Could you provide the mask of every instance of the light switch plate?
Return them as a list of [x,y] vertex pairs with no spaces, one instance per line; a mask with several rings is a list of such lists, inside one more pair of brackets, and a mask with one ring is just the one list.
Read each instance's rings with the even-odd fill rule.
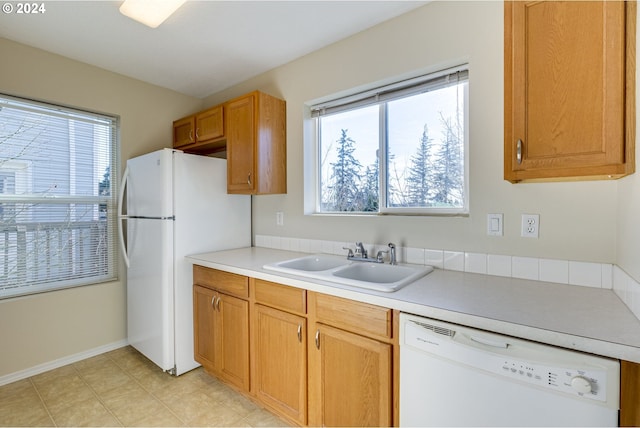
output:
[[487,215],[487,235],[494,236],[503,236],[503,214],[499,213],[493,213]]

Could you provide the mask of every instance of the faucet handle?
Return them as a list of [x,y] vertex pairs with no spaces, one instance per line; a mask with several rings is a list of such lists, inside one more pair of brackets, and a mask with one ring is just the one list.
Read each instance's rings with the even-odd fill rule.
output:
[[345,247],[341,247],[345,250],[348,250],[347,258],[353,257],[354,255],[353,250],[351,248]]
[[385,254],[389,253],[389,250],[379,250],[377,253],[376,259],[378,263],[384,263],[384,258],[383,254]]

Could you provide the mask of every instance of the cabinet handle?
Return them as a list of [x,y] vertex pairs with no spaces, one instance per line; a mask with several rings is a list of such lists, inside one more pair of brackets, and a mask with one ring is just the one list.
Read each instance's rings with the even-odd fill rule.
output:
[[302,343],[302,327],[300,323],[298,326],[297,332],[297,336],[300,343]]
[[523,143],[521,139],[518,139],[516,145],[516,159],[518,164],[521,164],[522,162],[522,149]]
[[320,349],[320,331],[319,328],[316,332],[315,337],[315,344],[317,349]]
[[189,139],[192,143],[194,140],[193,135],[193,131],[194,130],[190,129],[189,134]]
[[216,301],[216,308],[219,312],[220,310],[220,300],[221,300],[219,296]]
[[248,173],[248,176],[247,183],[250,187],[251,185],[251,173]]
[[211,300],[211,305],[215,310],[215,300],[216,296],[213,296]]
[[198,134],[198,129],[200,128],[196,128],[195,133],[196,139],[199,139],[200,138]]

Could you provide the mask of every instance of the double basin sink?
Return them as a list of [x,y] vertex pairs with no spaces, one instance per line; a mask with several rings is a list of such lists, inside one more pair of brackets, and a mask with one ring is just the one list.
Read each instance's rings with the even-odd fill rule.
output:
[[265,269],[298,276],[331,282],[339,284],[386,292],[393,292],[431,272],[434,268],[430,266],[406,265],[394,265],[368,262],[352,261],[343,257],[321,254],[302,257],[264,265]]

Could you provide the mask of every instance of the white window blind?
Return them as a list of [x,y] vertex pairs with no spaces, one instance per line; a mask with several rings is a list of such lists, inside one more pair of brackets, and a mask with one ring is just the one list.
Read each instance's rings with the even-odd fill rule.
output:
[[117,278],[115,229],[116,225],[116,185],[118,130],[118,118],[7,96],[0,94],[0,298],[33,293],[111,280]]
[[460,82],[468,80],[469,73],[466,65],[465,65],[413,78],[399,81],[394,83],[325,102],[311,106],[311,113],[312,117],[317,117],[355,109],[399,99],[418,94],[433,91]]

